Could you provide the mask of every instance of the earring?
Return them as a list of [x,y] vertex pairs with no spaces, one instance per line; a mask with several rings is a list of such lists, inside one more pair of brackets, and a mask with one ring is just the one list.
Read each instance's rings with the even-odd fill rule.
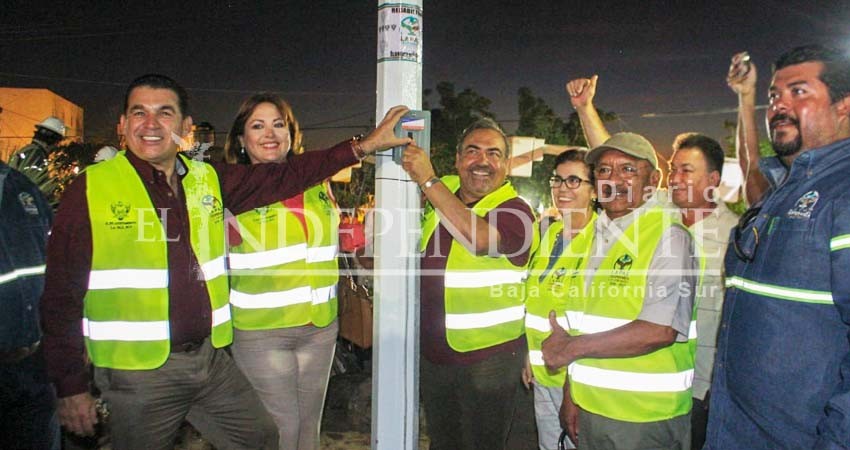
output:
[[244,146],[242,146],[239,153],[241,155],[239,156],[245,157],[246,155],[246,151]]

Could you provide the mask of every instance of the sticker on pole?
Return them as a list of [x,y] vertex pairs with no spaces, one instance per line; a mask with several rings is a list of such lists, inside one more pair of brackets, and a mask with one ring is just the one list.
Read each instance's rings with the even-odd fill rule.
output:
[[379,5],[378,24],[378,62],[395,61],[407,61],[421,63],[422,43],[422,6],[400,3]]
[[403,117],[401,125],[402,130],[413,131],[421,131],[425,129],[425,119],[415,119],[411,118],[406,120]]

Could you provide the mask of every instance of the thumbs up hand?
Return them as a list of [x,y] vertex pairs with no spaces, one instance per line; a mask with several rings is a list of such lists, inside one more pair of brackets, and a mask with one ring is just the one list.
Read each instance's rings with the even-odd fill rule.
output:
[[574,351],[575,345],[580,338],[571,336],[564,329],[557,321],[557,315],[554,310],[549,312],[549,320],[552,331],[551,335],[543,341],[542,348],[543,360],[548,369],[553,371],[566,366],[573,362],[577,358]]

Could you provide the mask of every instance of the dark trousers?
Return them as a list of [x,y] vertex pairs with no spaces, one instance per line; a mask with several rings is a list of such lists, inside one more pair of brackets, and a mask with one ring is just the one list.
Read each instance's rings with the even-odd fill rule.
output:
[[0,364],[0,448],[7,450],[59,450],[61,443],[58,418],[56,414],[56,398],[52,385],[48,382],[41,350],[19,362],[8,364]]
[[704,400],[693,398],[693,406],[691,415],[692,433],[692,450],[698,450],[702,449],[705,443],[707,426],[709,411],[709,393],[706,393],[706,396]]
[[422,358],[420,362],[420,387],[431,450],[496,450],[505,448],[517,395],[521,387],[521,372],[525,356],[524,352],[498,354],[481,362],[467,366],[434,364]]

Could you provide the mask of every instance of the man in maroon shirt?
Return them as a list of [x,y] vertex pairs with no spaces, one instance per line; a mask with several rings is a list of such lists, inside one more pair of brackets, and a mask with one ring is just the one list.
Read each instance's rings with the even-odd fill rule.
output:
[[[191,168],[177,157],[177,137],[187,135],[192,124],[185,90],[173,80],[161,75],[145,75],[134,80],[126,90],[124,108],[119,124],[127,146],[126,158],[147,192],[160,220],[167,247],[168,336],[171,348],[167,361],[154,370],[121,370],[95,366],[95,382],[109,405],[111,432],[115,449],[165,449],[171,447],[179,425],[191,409],[198,409],[228,435],[235,448],[260,448],[264,437],[250,411],[255,411],[250,387],[225,351],[210,344],[212,313],[204,273],[191,246],[187,199],[182,182]],[[82,329],[84,301],[89,285],[93,250],[85,172],[70,185],[59,208],[48,245],[46,285],[41,304],[44,349],[50,377],[58,391],[60,421],[70,432],[89,436],[98,420],[89,386]],[[341,143],[331,149],[294,156],[284,164],[236,165],[212,165],[218,177],[223,206],[235,215],[297,194],[371,153],[410,141],[393,136],[393,126],[408,109],[395,106],[376,129],[364,139]],[[132,257],[140,248],[108,248]]]
[[499,126],[490,119],[480,119],[465,130],[458,145],[455,167],[460,177],[436,178],[433,167],[422,149],[410,144],[404,153],[403,166],[439,215],[439,222],[429,237],[428,212],[422,229],[428,242],[421,263],[420,289],[421,299],[421,335],[420,384],[432,450],[501,449],[505,446],[520,382],[526,347],[522,324],[524,317],[520,280],[524,278],[531,253],[537,245],[533,212],[506,181],[509,153],[508,140]]

